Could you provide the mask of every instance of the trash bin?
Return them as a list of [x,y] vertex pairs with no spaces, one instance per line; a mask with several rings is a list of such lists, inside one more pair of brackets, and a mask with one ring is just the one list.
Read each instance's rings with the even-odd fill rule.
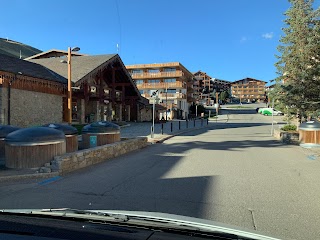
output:
[[10,133],[19,129],[21,128],[9,125],[0,125],[0,158],[4,158],[5,156],[5,137]]
[[307,121],[309,122],[301,123],[301,124],[299,128],[299,136],[300,146],[307,148],[320,147],[320,123],[316,121]]
[[84,148],[88,148],[96,146],[102,146],[100,145],[110,144],[115,142],[120,141],[120,127],[117,125],[113,123],[106,121],[98,121],[100,122],[95,122],[85,126],[82,130],[82,136],[83,146]]
[[6,167],[11,168],[37,168],[42,166],[46,163],[49,163],[56,156],[64,154],[66,150],[65,136],[63,132],[52,128],[44,127],[31,127],[17,130],[7,135],[5,139],[5,163]]
[[74,127],[66,124],[62,124],[50,123],[52,124],[48,124],[44,125],[44,127],[48,127],[59,130],[63,132],[64,132],[66,139],[66,151],[67,153],[72,152],[74,152],[78,150],[78,130]]

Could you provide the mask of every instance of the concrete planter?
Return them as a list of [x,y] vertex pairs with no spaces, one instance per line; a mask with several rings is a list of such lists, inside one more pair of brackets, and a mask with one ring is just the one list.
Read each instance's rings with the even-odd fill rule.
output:
[[300,144],[299,137],[299,132],[293,131],[292,132],[279,130],[274,130],[274,137],[279,140],[283,143],[288,144],[298,145]]
[[130,152],[136,150],[146,147],[148,144],[146,137],[138,137],[140,138],[125,139],[121,139],[122,141],[92,148],[64,154],[59,156],[54,157],[54,159],[48,167],[54,172],[59,172],[59,174],[64,174],[70,172],[101,162],[103,162],[116,157]]

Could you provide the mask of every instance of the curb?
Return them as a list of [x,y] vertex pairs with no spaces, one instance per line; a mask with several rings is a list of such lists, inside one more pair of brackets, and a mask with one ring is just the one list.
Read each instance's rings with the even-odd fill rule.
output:
[[152,144],[158,143],[162,143],[167,140],[173,137],[180,135],[184,133],[191,132],[195,130],[203,129],[209,127],[209,125],[206,126],[194,128],[187,130],[181,131],[174,134],[168,135],[162,138],[158,139],[152,139],[148,137],[148,142],[150,142]]
[[30,179],[39,178],[49,178],[57,176],[59,176],[59,172],[53,172],[49,173],[32,173],[28,174],[12,175],[4,176],[0,177],[0,181],[3,182],[3,181],[18,180]]
[[[0,176],[0,182],[2,182],[16,180],[34,179],[39,178],[50,178],[62,175],[59,173],[61,172],[53,172],[49,173],[36,173],[24,174],[12,175],[4,176]],[[169,135],[167,135],[159,139],[152,139],[148,137],[148,143],[152,144],[161,143],[175,136],[177,136],[185,133],[190,132],[197,130],[202,129],[209,127],[209,125],[207,125],[205,126],[199,127],[185,130]]]

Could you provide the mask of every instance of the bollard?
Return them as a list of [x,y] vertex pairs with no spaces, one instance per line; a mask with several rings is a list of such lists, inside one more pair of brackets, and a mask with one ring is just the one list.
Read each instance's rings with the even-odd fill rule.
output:
[[163,122],[161,125],[161,133],[163,136]]
[[181,128],[181,121],[179,121],[179,131]]
[[171,121],[171,133],[173,130],[173,123]]
[[195,124],[196,120],[194,118],[194,126],[195,128]]
[[154,138],[154,135],[153,126],[151,126],[151,138]]
[[208,126],[209,119],[207,119],[207,124]]

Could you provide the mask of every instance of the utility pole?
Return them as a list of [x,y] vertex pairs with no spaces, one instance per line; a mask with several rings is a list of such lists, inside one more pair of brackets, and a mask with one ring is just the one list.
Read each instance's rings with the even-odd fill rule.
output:
[[271,136],[273,136],[274,128],[274,99],[273,97],[272,104],[272,125],[271,132]]

